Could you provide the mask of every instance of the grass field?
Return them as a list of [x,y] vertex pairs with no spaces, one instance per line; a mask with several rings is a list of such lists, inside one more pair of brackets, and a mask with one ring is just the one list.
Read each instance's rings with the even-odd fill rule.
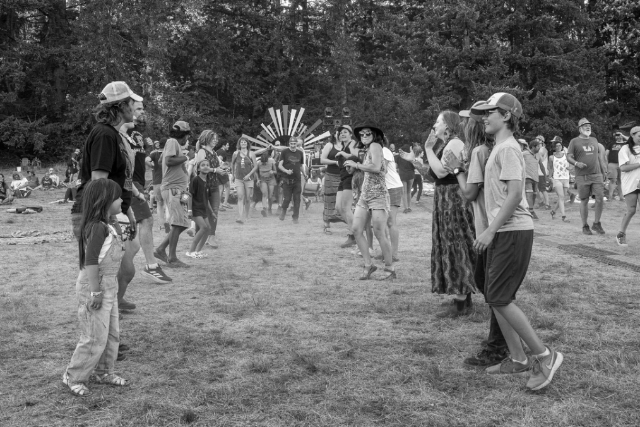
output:
[[[487,336],[489,311],[478,296],[472,316],[443,320],[433,317],[447,298],[430,293],[429,269],[431,217],[429,196],[409,214],[400,214],[401,244],[396,282],[358,281],[361,259],[338,247],[345,237],[345,225],[336,225],[332,236],[322,234],[321,203],[315,203],[301,217],[300,225],[256,214],[243,226],[234,223],[235,212],[222,212],[219,228],[220,247],[205,260],[182,259],[194,266],[188,270],[168,270],[175,280],[172,285],[156,285],[136,276],[126,298],[139,306],[121,320],[121,341],[132,347],[125,361],[117,363],[116,370],[132,384],[124,389],[91,384],[92,397],[76,398],[60,380],[78,339],[74,285],[77,274],[77,246],[59,237],[69,230],[69,205],[50,205],[46,202],[62,198],[63,191],[34,193],[29,202],[46,206],[43,214],[17,215],[0,210],[0,235],[37,229],[49,243],[8,245],[1,239],[2,278],[0,282],[0,426],[164,426],[168,425],[221,426],[501,426],[640,426],[639,280],[637,272],[600,263],[536,242],[529,273],[517,300],[545,342],[564,353],[565,361],[551,385],[539,393],[526,391],[526,378],[488,377],[483,371],[466,368],[462,362]],[[640,245],[637,217],[631,222],[628,248],[620,249],[613,240],[625,205],[619,201],[605,205],[604,236],[582,236],[577,205],[569,205],[570,225],[551,220],[547,211],[540,211],[535,231],[574,243],[581,243],[636,258]],[[184,254],[191,240],[185,234],[179,243],[180,254]],[[135,262],[141,267],[144,258],[139,253]],[[158,243],[164,234],[157,231],[155,238]]]

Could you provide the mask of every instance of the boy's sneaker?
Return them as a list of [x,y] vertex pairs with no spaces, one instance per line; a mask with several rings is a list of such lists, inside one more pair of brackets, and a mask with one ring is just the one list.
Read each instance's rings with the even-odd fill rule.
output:
[[264,207],[261,211],[261,215],[264,217],[267,217],[267,211]]
[[583,234],[588,235],[593,235],[593,233],[591,231],[589,226],[588,225],[584,225],[582,230]]
[[623,232],[619,232],[616,237],[616,241],[619,246],[628,246],[628,245],[626,241],[626,234]]
[[305,199],[305,210],[308,210],[312,202],[311,199],[307,199],[306,201]]
[[532,372],[528,382],[527,383],[527,387],[532,390],[540,390],[549,384],[552,380],[555,373],[562,363],[563,361],[563,355],[549,348],[550,353],[547,357],[533,356],[532,359]]
[[151,279],[156,283],[163,284],[172,282],[172,279],[164,273],[159,265],[155,268],[149,268],[147,265],[141,272],[141,276],[147,277]]
[[120,310],[134,310],[136,307],[136,305],[123,299],[118,302],[118,306]]
[[605,232],[602,227],[600,222],[594,222],[592,226],[592,230],[597,232],[599,234],[605,234]]
[[465,359],[463,362],[465,365],[482,367],[486,367],[493,366],[500,363],[508,357],[508,352],[506,349],[494,351],[485,348],[480,351],[476,354]]
[[523,364],[523,363],[518,362],[509,357],[505,359],[498,365],[488,367],[485,371],[489,374],[505,374],[514,375],[521,374],[527,372],[532,369],[532,363],[527,357],[527,362]]

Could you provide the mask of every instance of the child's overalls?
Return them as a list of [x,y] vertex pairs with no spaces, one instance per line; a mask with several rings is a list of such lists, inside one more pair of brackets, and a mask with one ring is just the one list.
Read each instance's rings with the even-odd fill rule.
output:
[[113,226],[109,226],[109,232],[113,238],[111,244],[104,257],[99,263],[100,289],[103,293],[102,304],[99,310],[91,308],[90,286],[87,279],[86,269],[81,269],[76,284],[76,293],[78,300],[78,316],[81,332],[80,339],[68,366],[67,371],[71,383],[87,383],[92,372],[100,375],[113,373],[119,345],[119,318],[117,294],[118,290],[117,274],[119,270],[124,250],[124,246],[121,236],[114,230]]

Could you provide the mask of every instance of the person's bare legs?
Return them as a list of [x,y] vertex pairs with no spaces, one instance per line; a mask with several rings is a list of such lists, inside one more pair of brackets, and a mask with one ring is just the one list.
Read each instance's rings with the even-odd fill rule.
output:
[[197,232],[193,239],[192,243],[190,247],[190,252],[200,252],[206,241],[207,236],[209,235],[210,229],[209,221],[202,217],[193,217],[197,227]]
[[522,342],[520,337],[503,316],[494,308],[492,308],[500,327],[502,333],[508,346],[511,358],[521,362],[527,360],[526,354],[522,346]]
[[244,213],[244,218],[246,221],[249,217],[250,213],[250,207],[253,196],[253,187],[247,187],[248,182],[244,182],[245,188],[245,195],[244,202],[245,206]]
[[393,270],[392,250],[390,241],[386,235],[388,215],[384,209],[375,209],[371,211],[371,220],[373,228],[373,231],[379,243],[384,260],[386,269]]
[[[507,341],[510,351],[512,346],[509,341],[507,328],[511,327],[517,334],[527,345],[535,355],[544,353],[546,348],[531,326],[527,318],[521,310],[513,303],[503,306],[492,306],[495,312],[502,331]],[[514,346],[516,351],[518,346]],[[502,326],[505,321],[505,327]]]
[[413,185],[413,179],[407,181],[403,181],[403,189],[405,193],[406,206],[404,207],[410,209],[411,207],[411,193]]
[[399,240],[399,230],[397,224],[397,214],[399,208],[395,206],[391,206],[387,221],[388,228],[388,232],[392,251],[392,257],[397,257],[398,252]]
[[240,180],[236,180],[236,188],[238,200],[237,204],[238,212],[238,220],[243,221],[244,219],[245,199],[247,196],[245,193],[245,189],[244,182]]
[[133,240],[127,240],[125,243],[125,252],[123,256],[117,276],[118,286],[118,301],[122,301],[126,292],[127,288],[129,284],[135,276],[135,266],[133,262],[134,257],[140,249],[140,245],[137,233],[136,236]]
[[594,216],[594,221],[595,223],[599,223],[601,218],[602,213],[604,204],[603,201],[603,195],[596,195],[595,209]]
[[559,210],[561,214],[561,216],[565,216],[564,193],[564,189],[562,183],[558,183],[555,187],[556,194],[558,195],[558,200],[556,204],[556,210],[560,209]]
[[371,216],[370,213],[367,219],[366,230],[366,234],[369,246],[369,250],[373,253],[373,231],[371,223]]
[[366,267],[370,266],[372,262],[369,252],[369,244],[366,237],[364,236],[364,232],[367,227],[369,216],[369,212],[360,206],[356,206],[355,212],[353,218],[352,228],[355,240],[361,253]]
[[169,251],[168,258],[169,262],[173,262],[178,260],[177,253],[176,253],[178,241],[181,233],[185,231],[187,227],[181,227],[173,225],[172,224],[171,231],[169,234]]
[[627,206],[627,210],[625,214],[622,219],[621,226],[619,231],[625,233],[630,221],[636,212],[638,199],[638,193],[630,193],[625,196],[625,202]]
[[614,192],[616,188],[616,180],[610,179],[609,185],[608,200],[611,201],[612,201],[614,196]]
[[153,238],[153,217],[149,217],[144,219],[137,224],[138,233],[140,246],[142,249],[145,259],[147,265],[152,265],[156,264],[156,260],[153,254],[154,253]]
[[588,203],[589,199],[588,197],[580,200],[581,204],[580,209],[580,214],[583,225],[583,226],[588,225]]
[[408,204],[407,197],[408,199],[407,185],[407,181],[401,181],[403,186],[402,193],[402,197],[401,199],[404,210],[408,209]]

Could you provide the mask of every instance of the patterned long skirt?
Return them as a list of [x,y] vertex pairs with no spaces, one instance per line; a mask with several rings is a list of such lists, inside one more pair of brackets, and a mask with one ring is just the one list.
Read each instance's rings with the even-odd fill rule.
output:
[[336,196],[338,187],[340,183],[340,175],[336,174],[326,173],[324,179],[324,184],[323,188],[324,192],[324,199],[323,222],[339,222],[343,221],[341,217],[337,215],[336,208]]
[[473,209],[471,203],[467,201],[462,194],[459,185],[436,185],[435,189],[432,222],[431,278],[432,284],[432,292],[440,294],[467,294],[471,292],[478,293],[474,277],[474,270],[477,259],[477,255],[473,247],[475,233]]

